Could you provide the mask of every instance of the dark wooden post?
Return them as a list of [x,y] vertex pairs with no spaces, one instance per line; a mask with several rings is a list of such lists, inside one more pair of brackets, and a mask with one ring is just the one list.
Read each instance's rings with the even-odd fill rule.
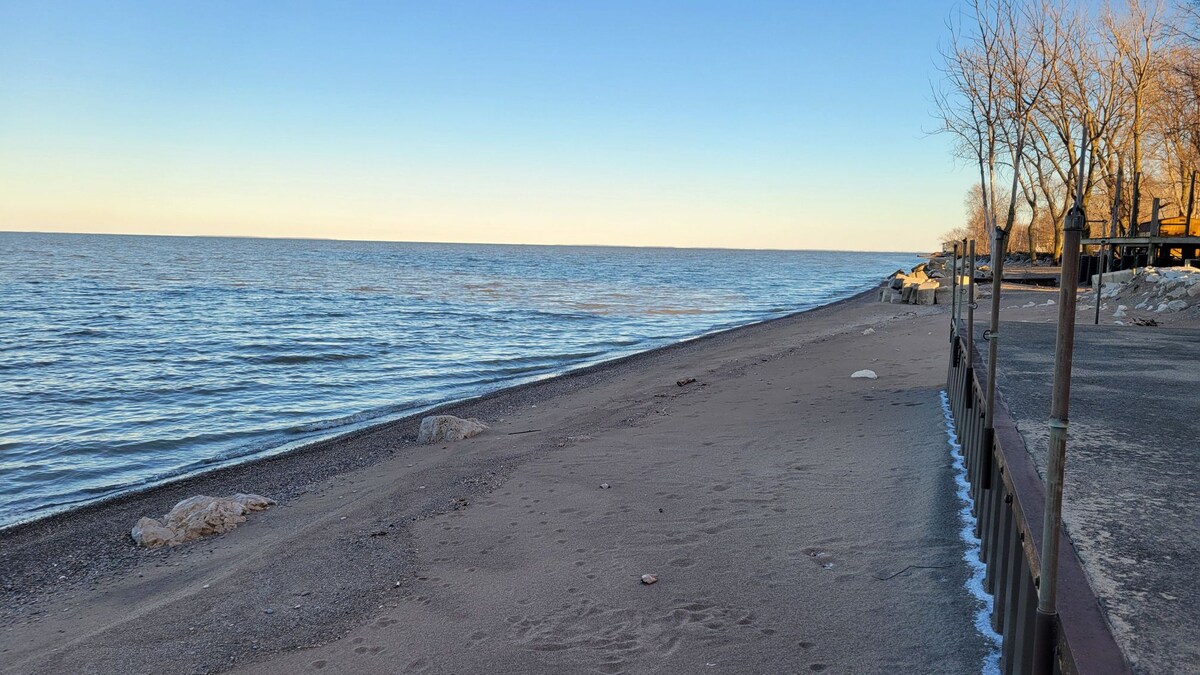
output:
[[1194,209],[1194,202],[1197,171],[1193,171],[1191,175],[1190,185],[1188,195],[1186,217],[1185,216],[1184,236],[1190,236],[1191,232],[1191,222]]
[[1137,236],[1140,202],[1140,187],[1141,171],[1135,172],[1132,189],[1131,205],[1130,224],[1127,236]]
[[975,297],[976,243],[973,238],[968,244],[969,258],[969,276],[967,284],[968,292],[966,337],[967,363],[968,368],[973,368],[974,334],[974,310],[976,306]]
[[1147,252],[1147,265],[1152,266],[1157,265],[1157,260],[1155,239],[1159,237],[1161,224],[1160,218],[1161,199],[1155,196],[1152,201],[1149,241]]
[[1072,362],[1081,235],[1086,226],[1086,216],[1083,206],[1083,180],[1088,140],[1085,126],[1079,157],[1079,180],[1073,205],[1067,214],[1063,225],[1064,241],[1050,418],[1048,423],[1050,430],[1047,458],[1045,504],[1038,583],[1038,602],[1035,624],[1033,651],[1033,672],[1037,675],[1048,675],[1054,672],[1054,654],[1057,641],[1057,581],[1064,467],[1067,433]]
[[951,297],[952,301],[951,314],[951,342],[957,337],[957,308],[958,280],[959,268],[958,264],[959,250],[959,245],[956,241],[953,245],[953,254],[950,271],[952,279],[952,292]]
[[[1098,325],[1103,286],[1103,278],[1108,266],[1110,248],[1107,240],[1102,239],[1102,257],[1096,286],[1095,311],[1094,325]],[[1110,236],[1115,237],[1118,222],[1121,190],[1123,178],[1123,167],[1119,165],[1116,180],[1116,186],[1111,215]]]

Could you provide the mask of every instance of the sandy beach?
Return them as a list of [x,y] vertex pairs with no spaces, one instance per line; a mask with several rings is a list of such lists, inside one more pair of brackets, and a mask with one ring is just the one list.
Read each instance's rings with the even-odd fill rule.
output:
[[[945,377],[948,318],[943,308],[879,304],[874,292],[817,310],[704,338],[450,407],[448,412],[492,425],[482,436],[447,445],[415,446],[416,419],[385,425],[265,461],[220,471],[0,533],[0,571],[5,601],[0,612],[0,671],[7,673],[300,673],[589,673],[970,672],[979,670],[986,645],[973,626],[974,601],[967,593],[953,481],[938,395]],[[280,501],[231,533],[165,550],[138,550],[127,533],[139,516],[163,514],[182,497],[252,491]],[[879,380],[849,378],[863,367],[878,371]],[[658,575],[654,585],[639,583],[642,574]]]

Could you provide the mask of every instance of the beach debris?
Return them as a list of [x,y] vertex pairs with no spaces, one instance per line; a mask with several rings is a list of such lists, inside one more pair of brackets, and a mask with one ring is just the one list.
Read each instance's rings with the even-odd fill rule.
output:
[[476,418],[466,419],[460,418],[450,415],[435,415],[426,417],[422,420],[417,440],[418,444],[433,444],[441,442],[458,441],[478,435],[489,427]]
[[679,380],[676,382],[677,386],[682,387],[692,383],[696,382],[696,377],[688,377]]
[[1131,323],[1138,326],[1154,327],[1160,325],[1155,319],[1149,318],[1144,318],[1136,317],[1131,319]]
[[869,327],[862,331],[862,335],[869,335],[875,333],[875,329]]
[[650,585],[656,583],[658,580],[658,576],[651,574],[643,574],[640,579],[641,583],[645,585]]
[[611,485],[606,482],[599,485],[600,489],[610,489]]
[[180,501],[160,520],[147,517],[142,517],[131,530],[131,536],[138,545],[148,548],[158,548],[162,546],[173,546],[206,536],[228,532],[247,520],[246,513],[263,510],[277,502],[259,495],[239,493],[227,498],[200,495]]
[[853,372],[850,377],[853,379],[869,379],[874,380],[879,378],[875,371],[868,369]]

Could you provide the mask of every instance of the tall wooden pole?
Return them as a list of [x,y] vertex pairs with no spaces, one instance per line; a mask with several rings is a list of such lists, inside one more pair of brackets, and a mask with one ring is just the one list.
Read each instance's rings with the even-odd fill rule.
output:
[[[1096,288],[1094,325],[1098,325],[1103,286],[1103,278],[1109,264],[1110,246],[1106,240],[1102,239],[1102,257]],[[1111,215],[1110,236],[1115,238],[1119,215],[1120,200],[1123,177],[1123,167],[1119,163],[1116,180],[1116,186]]]
[[1190,236],[1191,232],[1191,222],[1194,209],[1195,199],[1196,176],[1197,172],[1194,170],[1191,175],[1190,185],[1188,195],[1187,208],[1183,236]]
[[975,298],[976,244],[975,240],[971,239],[968,244],[969,264],[968,262],[969,277],[967,283],[967,293],[968,297],[967,308],[966,343],[967,352],[966,356],[968,368],[973,368],[974,338],[974,310],[976,306]]
[[951,298],[952,302],[951,313],[951,342],[956,338],[958,329],[957,321],[958,287],[959,265],[958,261],[960,249],[958,242],[953,244],[953,255],[951,263],[952,289]]
[[1131,204],[1130,224],[1127,236],[1133,237],[1137,235],[1138,222],[1140,206],[1140,188],[1141,172],[1137,171],[1134,175],[1132,191]]
[[[998,351],[1000,299],[1001,293],[1004,255],[1008,233],[1005,229],[996,227],[993,235],[992,275],[989,330],[985,336],[988,342],[988,377],[986,386],[985,429],[985,448],[990,449],[994,427],[993,422],[995,399],[996,364]],[[984,474],[990,478],[990,474]]]
[[1066,215],[1063,228],[1064,239],[1050,418],[1048,423],[1050,430],[1046,475],[1045,507],[1042,535],[1037,607],[1033,650],[1033,672],[1037,675],[1048,675],[1054,671],[1053,663],[1057,634],[1057,581],[1065,451],[1066,447],[1073,348],[1081,236],[1086,224],[1086,215],[1083,206],[1083,178],[1088,140],[1085,126],[1079,159],[1079,180],[1073,205]]

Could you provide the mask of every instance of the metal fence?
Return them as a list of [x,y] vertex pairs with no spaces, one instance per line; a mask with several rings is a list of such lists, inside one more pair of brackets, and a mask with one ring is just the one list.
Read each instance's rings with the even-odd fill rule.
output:
[[1053,644],[1035,653],[1035,631],[1046,489],[1012,417],[1001,401],[994,401],[990,428],[986,423],[988,368],[974,341],[974,269],[967,268],[965,278],[956,265],[952,310],[950,356],[947,377],[948,398],[964,456],[978,535],[982,542],[981,557],[987,569],[983,587],[995,598],[991,627],[1003,636],[1001,673],[1069,673],[1117,675],[1130,672],[1066,533],[1059,534],[1059,559],[1056,594],[1058,601]]

